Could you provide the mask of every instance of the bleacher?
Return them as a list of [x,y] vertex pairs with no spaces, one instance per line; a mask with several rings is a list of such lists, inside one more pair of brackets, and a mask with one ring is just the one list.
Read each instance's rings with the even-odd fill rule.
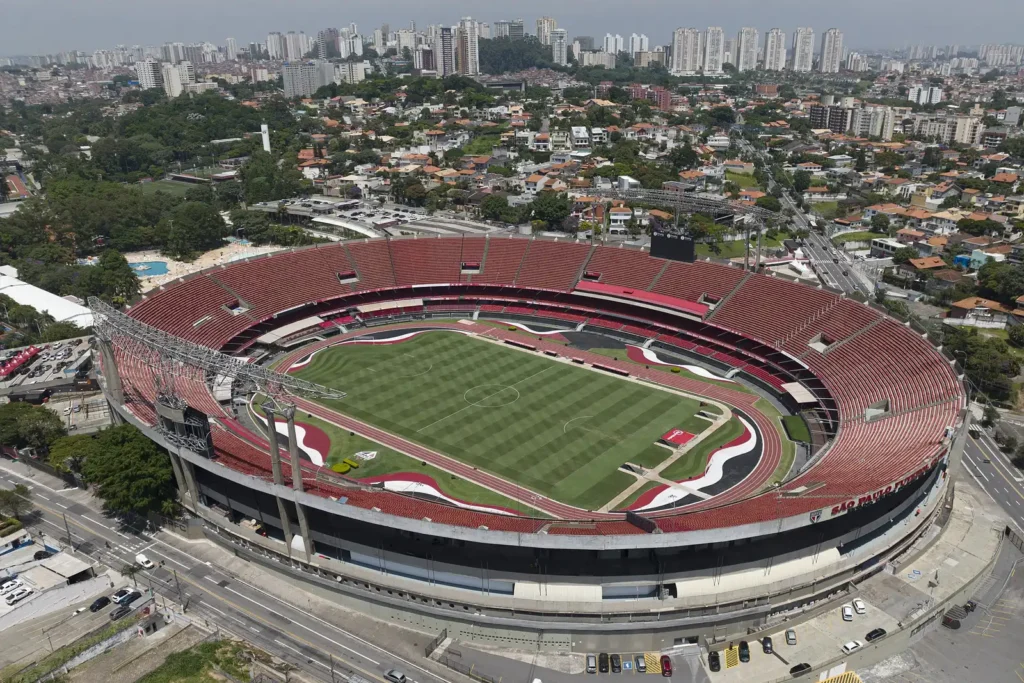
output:
[[590,244],[558,243],[537,240],[532,242],[515,284],[534,288],[566,291],[572,288],[583,265],[591,249]]
[[390,240],[390,249],[396,277],[397,285],[409,285],[425,283],[452,283],[460,281],[461,269],[462,239],[423,238]]

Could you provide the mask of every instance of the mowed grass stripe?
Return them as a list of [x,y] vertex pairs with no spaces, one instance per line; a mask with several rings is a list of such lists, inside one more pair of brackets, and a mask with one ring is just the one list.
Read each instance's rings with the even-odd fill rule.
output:
[[[589,509],[599,508],[634,480],[616,468],[637,457],[650,458],[649,450],[664,431],[685,424],[698,409],[697,401],[661,390],[453,333],[431,332],[394,345],[342,345],[321,352],[298,376],[347,391],[346,399],[326,402],[333,408],[423,444],[459,460],[566,503]],[[564,428],[567,422],[582,415],[590,416]]]

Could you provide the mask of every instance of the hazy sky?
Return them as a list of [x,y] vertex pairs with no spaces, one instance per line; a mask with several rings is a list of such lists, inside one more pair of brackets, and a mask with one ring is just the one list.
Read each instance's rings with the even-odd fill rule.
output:
[[1024,42],[1024,0],[859,0],[851,3],[832,0],[713,0],[695,3],[654,0],[520,0],[500,2],[465,0],[415,1],[291,0],[0,0],[0,55],[51,53],[75,48],[87,51],[121,45],[209,41],[220,45],[228,35],[236,38],[240,46],[254,40],[263,41],[269,31],[303,30],[314,34],[318,29],[356,23],[365,35],[386,21],[394,29],[415,20],[418,27],[434,23],[453,24],[463,15],[490,22],[504,18],[524,18],[528,31],[533,33],[536,16],[551,15],[572,35],[647,33],[653,45],[668,44],[673,27],[721,25],[731,34],[742,25],[754,26],[763,31],[778,26],[789,32],[798,25],[813,26],[818,33],[834,25],[845,32],[847,47],[897,47],[909,44],[978,44],[984,42]]

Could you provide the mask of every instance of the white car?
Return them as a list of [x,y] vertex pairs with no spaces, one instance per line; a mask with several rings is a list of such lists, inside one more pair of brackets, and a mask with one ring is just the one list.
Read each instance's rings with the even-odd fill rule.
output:
[[866,604],[860,598],[856,598],[852,601],[852,605],[857,615],[864,615],[866,612]]
[[147,569],[153,569],[156,565],[145,555],[140,552],[135,559],[137,564]]
[[842,606],[842,617],[844,621],[852,621],[854,617],[854,612],[852,606],[848,604]]
[[842,648],[843,654],[849,654],[859,649],[863,646],[863,642],[858,640],[859,641],[851,641],[845,644]]
[[22,580],[16,578],[7,581],[0,585],[0,596],[4,596],[23,586]]
[[111,596],[111,600],[116,604],[120,604],[123,599],[132,593],[132,590],[128,588],[122,588],[117,591]]
[[33,590],[24,586],[20,586],[5,597],[5,601],[8,606],[13,606],[33,593]]

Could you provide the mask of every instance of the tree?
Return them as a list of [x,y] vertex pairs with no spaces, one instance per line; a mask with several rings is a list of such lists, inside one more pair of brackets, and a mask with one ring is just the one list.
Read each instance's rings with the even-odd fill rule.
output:
[[779,212],[782,208],[781,203],[778,199],[769,195],[757,199],[755,203],[756,206],[762,208],[775,212]]
[[911,259],[916,259],[920,257],[919,251],[912,247],[902,247],[895,251],[892,257],[892,262],[897,265],[908,263]]
[[97,494],[104,502],[104,511],[116,515],[132,514],[144,516],[152,512],[168,515],[175,513],[175,485],[170,461],[165,452],[133,426],[124,425],[106,429],[98,434],[99,448],[82,463],[82,474],[85,480],[96,487]]
[[1024,269],[1007,262],[988,261],[978,270],[977,281],[981,295],[1001,302],[1007,305],[1014,305],[1017,298],[1024,294]]
[[137,588],[138,585],[136,576],[144,570],[141,566],[134,563],[130,563],[122,566],[119,572],[122,576],[132,579],[133,583]]
[[553,229],[561,228],[563,221],[569,216],[571,209],[570,203],[567,195],[549,191],[541,191],[533,201],[531,205],[534,219],[543,221]]
[[957,226],[958,231],[976,236],[991,234],[1003,231],[1003,226],[999,223],[990,219],[977,220],[965,218],[958,221]]
[[66,433],[60,417],[48,409],[21,402],[13,402],[0,406],[0,443],[17,448],[32,448],[41,453],[45,453],[50,445]]
[[498,194],[492,194],[485,198],[480,205],[480,209],[482,217],[488,220],[501,220],[503,213],[510,207],[505,196]]
[[13,489],[6,489],[0,490],[0,513],[18,519],[32,509],[33,505],[31,501],[31,490],[26,486],[22,484],[16,484]]
[[674,170],[679,171],[695,167],[699,161],[699,158],[692,146],[688,144],[682,144],[674,147],[669,153],[668,160]]
[[890,228],[891,223],[888,215],[881,213],[876,213],[871,219],[871,230],[874,232],[887,234]]
[[802,170],[797,170],[793,176],[793,189],[799,194],[801,194],[810,187],[811,179],[811,175],[808,171]]
[[1008,339],[1010,344],[1018,348],[1024,348],[1024,324],[1019,324],[1008,327]]
[[1000,420],[1000,413],[992,404],[986,404],[983,410],[982,426],[989,428],[995,425]]
[[49,464],[61,472],[68,472],[81,473],[82,464],[100,450],[101,446],[99,441],[91,435],[80,434],[61,438],[55,441],[50,449],[48,459]]
[[176,208],[171,217],[160,229],[165,232],[164,241],[164,252],[175,259],[182,260],[189,260],[198,254],[220,246],[228,233],[228,228],[220,214],[210,205],[197,202],[187,202]]

